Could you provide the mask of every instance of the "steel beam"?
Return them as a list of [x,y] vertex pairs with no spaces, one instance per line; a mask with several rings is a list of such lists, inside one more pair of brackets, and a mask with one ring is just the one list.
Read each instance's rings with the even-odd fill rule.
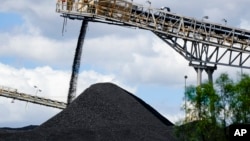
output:
[[[151,31],[181,55],[192,64],[201,64],[196,68],[198,81],[198,84],[201,84],[201,73],[203,67],[220,65],[244,68],[250,69],[250,31],[220,24],[212,23],[203,20],[183,16],[160,9],[154,8],[133,3],[133,1],[121,0],[87,0],[83,2],[78,1],[71,4],[71,9],[68,8],[67,0],[58,0],[56,10],[57,12],[62,14],[62,16],[71,19],[76,19],[81,20],[88,18],[93,22],[97,22],[122,26],[128,26]],[[213,82],[212,76],[214,69],[207,69],[209,81]]]
[[35,96],[23,93],[18,92],[17,89],[13,89],[8,87],[0,86],[0,96],[2,96],[8,98],[12,98],[12,99],[24,101],[36,104],[38,104],[50,107],[61,109],[65,109],[66,107],[66,103],[55,100],[52,100],[47,98]]
[[98,0],[96,1],[90,0],[83,2],[72,2],[72,9],[68,9],[67,3],[61,0],[58,0],[56,11],[62,14],[63,17],[67,17],[70,19],[75,19],[82,20],[87,17],[90,18],[90,21],[125,26],[136,27],[142,29],[151,31],[168,44],[190,62],[214,65],[221,65],[245,68],[250,68],[250,31],[242,29],[231,27],[225,25],[207,22],[200,19],[196,19],[179,15],[159,9],[136,4],[132,2],[124,0],[107,0]]

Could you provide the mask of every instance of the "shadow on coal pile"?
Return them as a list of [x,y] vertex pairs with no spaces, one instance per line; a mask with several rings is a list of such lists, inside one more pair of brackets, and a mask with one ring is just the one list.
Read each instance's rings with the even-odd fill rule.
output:
[[101,83],[93,85],[87,89],[65,109],[38,127],[30,131],[10,133],[0,132],[0,141],[24,140],[27,141],[31,140],[42,141],[84,141],[82,140],[91,141],[177,141],[174,134],[174,125],[150,106],[132,94],[121,88],[111,83]]

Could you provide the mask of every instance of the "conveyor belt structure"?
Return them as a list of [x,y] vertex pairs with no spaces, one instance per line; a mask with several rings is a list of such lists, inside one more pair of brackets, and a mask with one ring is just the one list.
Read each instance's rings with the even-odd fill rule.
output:
[[15,100],[19,100],[28,102],[36,104],[38,104],[50,107],[61,109],[65,109],[66,107],[66,103],[55,100],[47,99],[49,98],[40,97],[32,95],[19,92],[17,91],[19,90],[8,87],[4,86],[0,86],[0,96],[6,97],[7,98],[11,98]]
[[71,19],[86,20],[93,22],[98,22],[123,26],[129,26],[151,31],[191,63],[203,66],[207,66],[212,65],[212,66],[221,65],[245,68],[250,68],[250,46],[249,48],[250,40],[250,31],[238,28],[227,26],[222,24],[212,23],[202,19],[197,19],[176,14],[162,9],[152,8],[150,5],[146,6],[134,3],[130,1],[122,0],[57,0],[56,12],[61,13],[63,17]]

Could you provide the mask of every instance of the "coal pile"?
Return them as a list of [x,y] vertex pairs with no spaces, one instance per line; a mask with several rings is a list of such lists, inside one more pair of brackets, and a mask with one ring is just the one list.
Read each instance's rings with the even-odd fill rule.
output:
[[87,89],[64,110],[38,127],[31,131],[12,133],[0,133],[0,140],[17,140],[58,141],[80,141],[84,140],[89,141],[176,141],[174,133],[174,125],[147,104],[132,94],[125,90],[111,83],[100,83],[91,86]]

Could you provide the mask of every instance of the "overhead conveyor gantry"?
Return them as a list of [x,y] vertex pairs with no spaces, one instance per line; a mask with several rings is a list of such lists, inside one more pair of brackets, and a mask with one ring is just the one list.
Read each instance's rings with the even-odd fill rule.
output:
[[56,8],[57,12],[62,14],[65,18],[82,20],[87,18],[89,21],[98,22],[123,26],[130,26],[151,31],[185,58],[189,61],[191,66],[193,66],[201,72],[201,69],[205,69],[211,73],[216,67],[218,65],[230,66],[250,69],[250,31],[215,23],[208,22],[201,19],[199,20],[194,18],[183,16],[161,9],[153,8],[149,5],[145,6],[129,1],[123,0],[58,0]]
[[19,92],[17,91],[19,90],[8,87],[4,86],[0,86],[0,96],[2,96],[8,98],[12,98],[12,99],[24,101],[36,104],[38,104],[46,106],[55,108],[62,109],[66,108],[66,103],[55,100],[52,100],[47,98],[35,96]]
[[[218,64],[219,65],[230,66],[250,69],[250,31],[242,29],[231,27],[225,25],[213,23],[184,16],[173,13],[168,10],[153,8],[149,5],[145,6],[124,0],[58,0],[56,6],[56,12],[61,13],[64,18],[83,20],[83,31],[86,27],[88,21],[124,26],[136,27],[142,29],[151,31],[191,63],[188,63],[194,67],[197,72],[197,78],[198,86],[201,82],[201,71],[205,69],[208,74],[210,81],[212,81],[212,75]],[[17,90],[4,87],[0,87],[0,96],[1,96],[53,107],[63,109],[71,102],[72,102],[75,96],[77,76],[77,72],[76,69],[80,66],[79,58],[80,54],[79,53],[74,62],[78,62],[73,65],[71,88],[68,92],[74,95],[69,95],[68,104],[61,102],[17,92]],[[85,32],[81,32],[79,37],[79,41],[84,39]]]

